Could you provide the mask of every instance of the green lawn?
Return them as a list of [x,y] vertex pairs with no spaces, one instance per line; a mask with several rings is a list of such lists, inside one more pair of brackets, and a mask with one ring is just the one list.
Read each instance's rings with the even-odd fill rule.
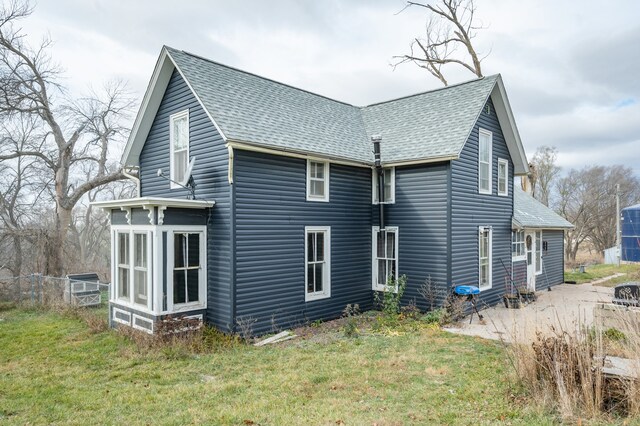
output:
[[285,345],[258,348],[238,343],[200,355],[170,350],[152,351],[140,349],[128,338],[112,330],[92,332],[85,322],[72,316],[40,311],[9,309],[0,312],[0,424],[209,424],[312,425],[480,424],[497,423],[506,420],[513,424],[552,424],[555,418],[532,408],[519,397],[514,399],[507,378],[509,369],[501,344],[447,333],[425,325],[410,330],[378,334],[370,332],[357,338],[345,338],[338,329],[330,339],[296,339]]
[[624,275],[604,282],[598,285],[607,286],[614,286],[623,282],[633,280],[640,280],[640,264],[624,264],[620,266],[599,264],[599,265],[586,266],[586,272],[584,273],[569,271],[565,271],[565,281],[574,281],[578,284],[587,283],[598,279],[607,277],[619,273],[623,273]]

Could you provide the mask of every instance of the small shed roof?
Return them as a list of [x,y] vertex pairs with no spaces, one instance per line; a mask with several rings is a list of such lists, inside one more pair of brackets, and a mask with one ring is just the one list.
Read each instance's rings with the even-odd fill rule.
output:
[[514,185],[514,202],[513,225],[517,228],[557,229],[571,229],[575,226],[565,219],[524,191],[516,185]]

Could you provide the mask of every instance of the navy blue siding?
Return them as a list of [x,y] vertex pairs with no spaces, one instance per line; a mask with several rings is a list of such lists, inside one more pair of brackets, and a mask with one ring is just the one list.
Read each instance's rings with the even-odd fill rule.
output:
[[[495,304],[505,291],[505,278],[508,274],[501,264],[501,259],[509,272],[511,267],[511,238],[513,207],[513,165],[491,100],[488,100],[491,106],[489,115],[483,109],[462,151],[459,159],[452,161],[451,187],[452,207],[451,239],[452,249],[452,280],[454,285],[478,285],[479,274],[478,247],[478,226],[492,226],[493,240],[492,288],[482,292],[481,298],[484,303]],[[492,157],[492,194],[478,194],[478,136],[480,127],[493,132]],[[508,197],[497,196],[497,174],[499,157],[509,161]]]
[[512,266],[513,270],[512,275],[512,279],[515,284],[518,288],[523,288],[523,289],[527,287],[527,262],[528,261],[524,260],[513,262]]
[[[399,238],[398,245],[399,256],[398,261],[398,275],[406,275],[408,280],[403,304],[413,300],[423,310],[427,310],[427,301],[417,292],[429,276],[442,290],[439,295],[444,296],[447,288],[448,230],[448,181],[449,163],[438,163],[395,168],[395,204],[385,204],[386,226],[397,226]],[[373,225],[378,226],[378,207],[376,204],[373,208]]]
[[221,136],[179,73],[174,71],[140,156],[141,196],[186,198],[188,192],[183,189],[170,189],[169,181],[156,175],[157,168],[162,168],[168,176],[170,163],[169,130],[169,115],[189,109],[189,121],[190,157],[197,156],[198,160],[193,172],[193,176],[197,185],[196,198],[203,200],[213,200],[216,204],[211,210],[207,221],[208,235],[207,259],[208,273],[208,298],[207,321],[223,329],[227,329],[232,325],[231,300],[231,278],[230,243],[231,237],[230,214],[230,190],[228,180],[228,152]]
[[[371,186],[370,169],[330,164],[330,202],[306,202],[306,160],[236,150],[234,164],[236,270],[236,320],[255,318],[254,333],[263,333],[279,328],[292,326],[317,319],[338,318],[347,304],[359,303],[362,309],[371,308]],[[305,226],[331,226],[331,298],[305,302],[305,267],[304,244]]]
[[543,230],[542,235],[542,240],[547,242],[547,252],[543,254],[543,267],[542,274],[536,275],[536,290],[542,290],[548,287],[563,283],[564,279],[564,232],[560,230]]

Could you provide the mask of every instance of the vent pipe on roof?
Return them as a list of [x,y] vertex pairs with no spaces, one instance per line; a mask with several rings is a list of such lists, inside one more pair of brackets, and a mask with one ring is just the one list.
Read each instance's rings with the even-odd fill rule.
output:
[[379,228],[382,232],[385,228],[384,205],[385,198],[384,195],[384,174],[381,162],[380,144],[383,138],[379,135],[372,135],[371,140],[373,144],[374,162],[375,166],[375,170],[378,186],[378,194],[379,216]]

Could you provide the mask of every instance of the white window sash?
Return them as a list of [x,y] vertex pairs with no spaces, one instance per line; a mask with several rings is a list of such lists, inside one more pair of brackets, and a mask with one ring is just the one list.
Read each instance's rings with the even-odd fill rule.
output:
[[[478,262],[479,267],[478,274],[478,286],[481,291],[487,290],[492,288],[492,265],[493,261],[492,256],[492,227],[479,227],[478,240]],[[486,265],[487,277],[487,285],[482,285],[483,276],[482,271],[483,265]],[[487,248],[486,256],[482,256],[483,239],[486,238]]]
[[[479,129],[478,144],[478,189],[480,194],[492,194],[492,132],[484,129]],[[482,160],[483,152],[483,140],[486,140],[487,144],[486,150],[487,152],[487,160]],[[483,187],[482,174],[483,168],[486,169],[487,179],[487,187]]]
[[[307,197],[307,201],[316,201],[327,202],[329,201],[330,163],[328,162],[313,160],[307,160],[307,187],[306,191]],[[322,182],[323,186],[324,194],[320,195],[312,194],[313,182]],[[323,166],[323,178],[319,178],[312,175],[312,168],[314,171],[317,163]]]
[[[498,159],[498,196],[508,196],[509,192],[509,165],[508,160],[504,159]],[[500,186],[501,181],[504,182],[504,191],[501,191]],[[501,169],[501,165],[504,171],[504,175],[500,174]]]
[[[525,234],[523,230],[516,230],[512,232],[512,261],[519,261],[526,260],[526,251]],[[515,235],[515,241],[513,240]]]
[[[170,176],[173,181],[179,181],[184,177],[176,176],[177,167],[176,160],[176,155],[183,152],[186,152],[186,164],[184,164],[184,170],[187,169],[189,161],[189,152],[190,140],[189,135],[190,131],[189,126],[189,111],[188,109],[171,115],[169,120],[170,128]],[[187,128],[185,133],[186,137],[186,143],[184,148],[176,149],[175,145],[174,122],[184,118],[186,118],[186,124]],[[170,189],[181,188],[181,186],[174,182],[170,182]]]
[[[305,266],[304,270],[305,282],[304,284],[305,302],[314,301],[331,297],[331,227],[325,226],[306,226],[304,236],[305,240],[304,249]],[[309,250],[308,241],[310,234],[324,234],[324,246],[323,261],[316,260],[310,261],[308,257]],[[322,265],[323,270],[322,283],[322,291],[308,292],[309,279],[308,274],[308,265]],[[313,249],[317,251],[317,243]],[[314,259],[318,258],[316,252]]]
[[[383,291],[387,290],[386,282],[388,277],[385,277],[385,285],[379,284],[378,260],[383,260],[386,262],[395,262],[395,270],[394,279],[397,283],[398,278],[399,244],[399,228],[397,227],[388,226],[384,228],[386,232],[393,233],[395,238],[394,247],[395,258],[383,257],[378,257],[377,248],[377,239],[380,231],[379,227],[372,227],[372,289],[376,291]],[[387,248],[386,239],[385,241],[385,254]],[[397,284],[394,290],[397,292]]]
[[[385,200],[383,204],[395,204],[395,181],[396,167],[383,168],[383,171],[385,174],[385,188],[388,184],[389,186],[390,197],[385,196]],[[378,188],[378,182],[377,173],[376,169],[372,169],[372,204],[379,204],[378,197],[379,199]],[[388,180],[386,174],[390,175]]]

